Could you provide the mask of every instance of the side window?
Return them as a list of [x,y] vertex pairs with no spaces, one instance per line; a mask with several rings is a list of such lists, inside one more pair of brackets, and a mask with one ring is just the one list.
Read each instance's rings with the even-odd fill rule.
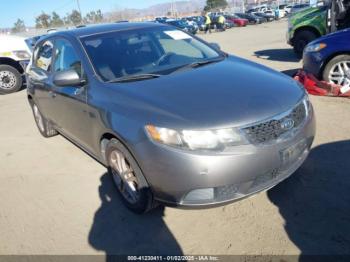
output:
[[54,72],[64,71],[72,69],[76,71],[81,78],[83,73],[82,70],[82,66],[81,62],[76,53],[72,45],[68,40],[62,39],[57,39],[56,42],[55,51],[55,55]]
[[35,66],[45,71],[49,72],[51,69],[52,62],[53,46],[53,41],[49,40],[47,40],[36,50],[35,55]]

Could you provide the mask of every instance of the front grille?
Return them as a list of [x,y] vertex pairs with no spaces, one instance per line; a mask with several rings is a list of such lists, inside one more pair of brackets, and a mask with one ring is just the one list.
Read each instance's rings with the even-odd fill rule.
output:
[[[279,138],[284,134],[299,127],[303,123],[305,119],[307,114],[305,106],[303,102],[301,102],[287,115],[279,119],[275,118],[259,124],[244,128],[243,130],[245,133],[249,141],[254,144],[259,144],[266,143],[270,142]],[[283,124],[290,120],[294,123],[292,127],[287,128]]]

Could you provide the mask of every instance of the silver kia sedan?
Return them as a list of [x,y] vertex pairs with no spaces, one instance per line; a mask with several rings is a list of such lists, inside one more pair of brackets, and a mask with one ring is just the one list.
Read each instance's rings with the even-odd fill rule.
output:
[[107,167],[125,204],[133,211],[141,213],[151,209],[157,203],[173,206],[195,208],[229,203],[268,189],[285,179],[298,169],[308,155],[315,133],[315,123],[313,109],[307,94],[302,86],[289,77],[263,66],[220,51],[217,45],[209,44],[194,36],[168,25],[149,23],[119,23],[86,27],[54,33],[42,38],[36,45],[32,62],[27,71],[28,98],[40,133],[45,137],[62,134]]

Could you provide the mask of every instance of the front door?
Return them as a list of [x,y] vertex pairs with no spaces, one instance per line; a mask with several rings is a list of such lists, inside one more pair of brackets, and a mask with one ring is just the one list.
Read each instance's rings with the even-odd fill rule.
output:
[[[84,86],[64,86],[66,87],[53,86],[55,94],[52,99],[54,106],[55,114],[54,118],[58,129],[63,133],[87,149],[90,143],[87,140],[90,131],[89,118],[87,112],[87,103],[86,105],[88,83]],[[55,42],[53,72],[53,79],[58,72],[74,69],[82,79],[85,77],[81,60],[70,41],[59,37]]]

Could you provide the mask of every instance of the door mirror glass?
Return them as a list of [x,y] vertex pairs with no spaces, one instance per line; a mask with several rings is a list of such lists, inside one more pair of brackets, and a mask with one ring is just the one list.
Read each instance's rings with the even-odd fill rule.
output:
[[81,86],[86,82],[85,80],[80,78],[80,77],[76,71],[72,69],[68,70],[62,71],[59,72],[56,72],[53,78],[53,83],[57,86],[61,87],[70,86]]

